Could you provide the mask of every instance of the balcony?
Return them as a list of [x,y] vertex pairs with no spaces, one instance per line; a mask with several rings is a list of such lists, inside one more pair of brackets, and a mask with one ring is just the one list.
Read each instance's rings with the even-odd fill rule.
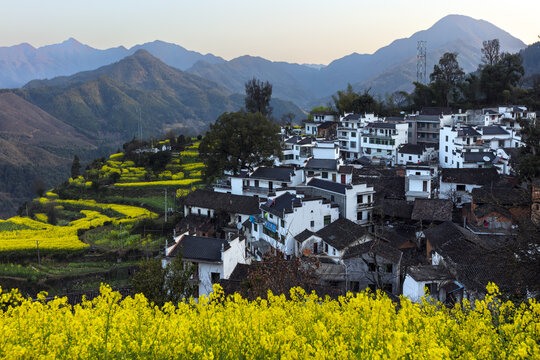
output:
[[231,189],[231,183],[227,181],[218,180],[214,186],[215,188],[230,189]]
[[358,203],[357,206],[357,210],[363,210],[371,208],[374,206],[374,202],[371,202],[367,203]]
[[267,187],[246,186],[245,186],[243,186],[243,191],[258,193],[263,194],[267,194],[272,191],[273,191],[273,189],[271,190]]

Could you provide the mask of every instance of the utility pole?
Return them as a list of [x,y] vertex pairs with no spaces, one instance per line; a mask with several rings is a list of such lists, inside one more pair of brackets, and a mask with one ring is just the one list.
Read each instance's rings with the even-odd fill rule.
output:
[[37,239],[36,242],[37,253],[38,261],[38,266],[40,266],[40,259],[39,246],[39,242]]
[[167,211],[168,213],[167,204],[167,188],[165,188],[165,199],[164,203],[165,207],[165,224],[167,221]]
[[423,40],[417,42],[417,82],[426,85],[427,81],[426,72],[426,55],[427,41]]

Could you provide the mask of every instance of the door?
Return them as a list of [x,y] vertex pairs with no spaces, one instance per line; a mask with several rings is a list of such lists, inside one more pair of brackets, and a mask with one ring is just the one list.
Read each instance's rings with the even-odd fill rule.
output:
[[427,181],[423,181],[423,191],[426,192],[427,192]]
[[332,181],[335,182],[336,182],[336,175],[334,172],[332,175]]
[[344,184],[346,183],[346,176],[347,175],[343,174],[341,176],[341,183]]
[[318,253],[318,243],[314,243],[313,246],[313,253],[316,254]]
[[269,190],[270,192],[273,191],[273,182],[271,181],[269,181]]

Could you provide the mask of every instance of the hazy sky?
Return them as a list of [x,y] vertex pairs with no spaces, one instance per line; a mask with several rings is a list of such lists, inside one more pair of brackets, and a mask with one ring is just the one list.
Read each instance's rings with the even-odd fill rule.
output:
[[0,47],[27,42],[36,47],[59,42],[71,37],[91,46],[102,49],[122,45],[128,47],[157,39],[178,44],[188,49],[204,53],[210,52],[228,59],[247,54],[275,60],[303,63],[326,63],[353,52],[370,53],[398,38],[408,37],[417,31],[428,28],[445,15],[460,14],[486,20],[507,31],[528,44],[538,41],[540,5],[538,0],[491,1],[463,0],[401,0],[334,0],[330,1],[304,0],[83,0],[0,0]]

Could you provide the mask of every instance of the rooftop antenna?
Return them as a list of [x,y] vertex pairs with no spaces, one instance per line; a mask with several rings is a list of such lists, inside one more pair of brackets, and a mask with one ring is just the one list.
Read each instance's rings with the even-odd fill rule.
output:
[[427,83],[426,72],[426,57],[427,41],[423,40],[419,40],[421,41],[417,41],[417,82],[425,85]]

